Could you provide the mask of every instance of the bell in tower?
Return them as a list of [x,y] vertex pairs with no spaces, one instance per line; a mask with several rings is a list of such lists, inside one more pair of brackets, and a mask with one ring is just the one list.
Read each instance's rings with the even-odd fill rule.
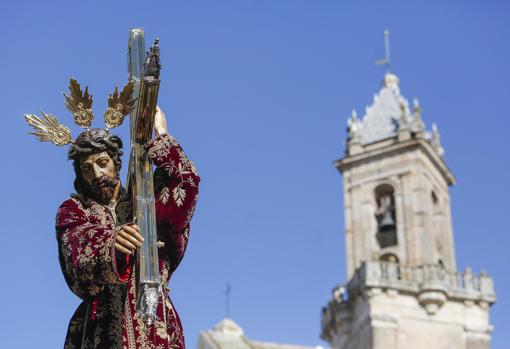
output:
[[378,230],[376,236],[378,242],[381,248],[383,248],[397,245],[397,234],[395,218],[395,207],[393,203],[393,195],[389,192],[385,192],[379,196],[378,200],[378,208],[376,212],[376,216],[378,223]]

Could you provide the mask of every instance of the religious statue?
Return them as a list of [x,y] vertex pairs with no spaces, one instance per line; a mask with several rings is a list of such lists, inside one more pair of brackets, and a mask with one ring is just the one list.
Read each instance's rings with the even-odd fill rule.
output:
[[[75,174],[74,185],[76,192],[57,209],[56,230],[60,263],[64,277],[69,287],[82,301],[70,320],[64,347],[68,349],[113,348],[162,348],[184,349],[184,338],[180,319],[168,295],[168,281],[182,259],[189,239],[190,223],[196,204],[200,179],[193,164],[188,158],[177,141],[168,134],[165,113],[155,105],[159,83],[159,49],[157,39],[140,70],[143,74],[136,79],[130,76],[130,81],[119,94],[117,89],[108,97],[108,108],[105,114],[106,129],[90,128],[93,117],[92,98],[86,87],[84,92],[76,80],[71,79],[69,96],[65,95],[67,108],[72,112],[76,124],[86,129],[73,141],[69,128],[60,124],[55,116],[43,112],[43,116],[25,115],[27,121],[34,129],[33,133],[42,141],[50,141],[60,146],[69,144],[68,157],[72,161]],[[111,133],[111,129],[120,125],[127,114],[131,114],[131,148],[128,183],[124,189],[119,176],[122,163],[123,143],[119,137]],[[152,70],[157,66],[157,74]],[[152,172],[153,163],[156,169]]]

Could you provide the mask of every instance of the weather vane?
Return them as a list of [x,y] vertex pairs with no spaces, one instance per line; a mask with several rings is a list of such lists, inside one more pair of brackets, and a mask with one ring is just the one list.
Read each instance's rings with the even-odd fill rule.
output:
[[390,34],[389,30],[386,29],[384,32],[385,44],[385,56],[383,59],[376,61],[376,64],[381,65],[385,65],[387,70],[387,74],[391,72],[391,66],[390,49],[390,45],[389,38]]

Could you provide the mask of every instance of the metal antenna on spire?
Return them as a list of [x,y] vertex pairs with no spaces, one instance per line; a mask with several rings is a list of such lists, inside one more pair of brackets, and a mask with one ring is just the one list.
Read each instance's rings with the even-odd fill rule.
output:
[[230,283],[227,283],[226,292],[225,290],[226,300],[226,318],[230,318],[230,297],[231,287]]
[[381,65],[385,65],[387,70],[387,74],[391,72],[391,66],[390,47],[390,42],[389,38],[390,34],[389,30],[386,29],[384,32],[385,44],[385,58],[380,60],[376,61],[376,64]]

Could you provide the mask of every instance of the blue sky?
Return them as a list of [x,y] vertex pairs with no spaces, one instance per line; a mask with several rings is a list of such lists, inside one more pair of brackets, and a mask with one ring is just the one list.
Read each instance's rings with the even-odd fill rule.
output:
[[[21,115],[46,110],[72,126],[62,95],[71,76],[88,85],[95,99],[96,125],[100,126],[108,92],[127,81],[126,48],[129,27],[144,27],[148,38],[160,36],[163,68],[159,103],[167,114],[170,132],[178,139],[203,176],[201,194],[186,255],[170,286],[173,300],[183,320],[188,348],[195,348],[199,331],[211,328],[225,316],[225,286],[231,282],[231,315],[252,339],[312,345],[325,344],[319,339],[321,307],[325,305],[333,287],[346,281],[341,177],[331,163],[343,155],[346,121],[353,107],[361,113],[379,87],[385,69],[373,64],[383,56],[383,29],[388,28],[392,34],[393,71],[401,78],[401,92],[409,99],[419,97],[426,126],[438,123],[448,164],[459,180],[451,190],[454,230],[459,270],[469,265],[477,272],[484,269],[495,278],[498,301],[490,313],[495,326],[493,348],[504,349],[510,340],[508,325],[510,282],[508,277],[510,233],[509,226],[509,142],[510,49],[508,44],[510,5],[502,1],[456,1],[194,0],[137,2],[133,1],[4,1],[0,15],[3,30],[0,57],[1,68],[2,134],[0,141],[4,154],[1,174],[2,266],[0,337],[4,348],[61,348],[70,317],[79,301],[67,288],[59,268],[53,224],[57,206],[72,192],[73,172],[63,149],[37,142],[28,132]],[[117,132],[127,140],[126,124]],[[72,125],[75,137],[80,130]]]

